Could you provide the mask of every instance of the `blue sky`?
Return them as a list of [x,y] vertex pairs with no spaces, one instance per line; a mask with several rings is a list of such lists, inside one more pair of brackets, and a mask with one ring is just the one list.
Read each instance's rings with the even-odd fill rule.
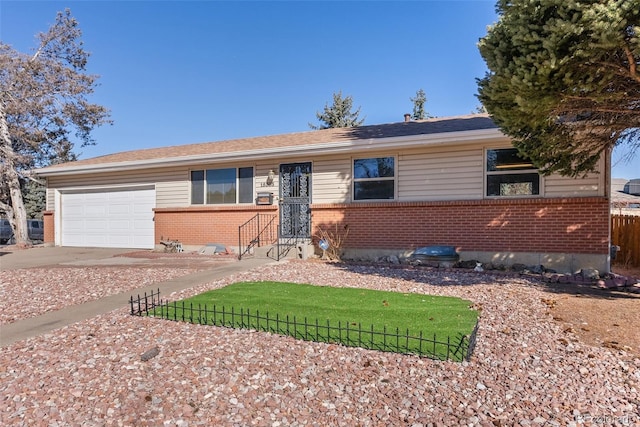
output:
[[[318,124],[315,113],[331,102],[335,91],[352,97],[367,125],[403,121],[403,114],[412,111],[411,99],[422,88],[427,94],[426,111],[438,117],[470,113],[478,107],[476,79],[487,71],[476,45],[488,26],[497,20],[494,0],[438,1],[102,1],[1,1],[0,6],[0,39],[25,53],[35,47],[35,34],[47,29],[55,20],[56,12],[68,7],[81,26],[85,47],[91,54],[89,72],[100,75],[99,86],[91,101],[109,108],[115,125],[98,128],[93,134],[96,146],[75,149],[84,158],[134,149],[212,141],[310,130],[308,123]],[[640,178],[640,161],[637,155],[633,162],[615,165],[613,177]]]

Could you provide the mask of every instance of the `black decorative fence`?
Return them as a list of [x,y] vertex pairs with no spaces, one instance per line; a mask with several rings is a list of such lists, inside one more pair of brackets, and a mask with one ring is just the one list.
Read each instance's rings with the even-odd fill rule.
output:
[[262,314],[257,310],[228,308],[213,306],[187,304],[183,301],[165,302],[160,298],[160,289],[155,292],[130,298],[131,315],[157,317],[167,320],[187,322],[197,324],[242,329],[250,329],[288,336],[303,340],[337,344],[374,350],[407,354],[413,354],[434,359],[461,361],[470,359],[475,347],[478,327],[477,322],[470,335],[462,335],[455,338],[448,337],[444,340],[438,340],[435,334],[426,336],[421,332],[417,335],[411,335],[408,330],[402,331],[398,328],[389,331],[386,326],[381,329],[375,329],[373,325],[364,329],[360,323],[346,322],[321,322],[317,319],[311,320],[305,317],[271,315],[267,312]]

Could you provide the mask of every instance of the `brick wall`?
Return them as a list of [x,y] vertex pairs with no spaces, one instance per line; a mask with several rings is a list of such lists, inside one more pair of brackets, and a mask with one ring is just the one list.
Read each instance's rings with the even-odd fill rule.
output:
[[[314,235],[319,227],[323,228],[348,225],[350,230],[344,247],[362,249],[409,249],[429,245],[453,245],[463,251],[546,252],[585,254],[609,254],[609,206],[607,198],[531,199],[383,203],[315,204],[311,206]],[[219,243],[231,246],[238,245],[238,227],[258,213],[278,213],[278,206],[224,207],[203,206],[183,208],[155,208],[155,243],[159,243],[161,237],[180,240],[184,245],[203,245],[209,243]],[[43,215],[44,223],[45,243],[54,243],[53,211],[45,211]]]
[[178,240],[184,245],[204,245],[208,243],[218,243],[230,246],[238,246],[238,227],[259,213],[277,213],[277,206],[255,206],[245,207],[235,206],[223,207],[203,206],[201,207],[175,208],[156,208],[154,217],[155,225],[155,243],[159,244],[161,238]]
[[54,215],[54,211],[43,211],[44,240],[42,242],[52,244],[55,242],[55,232]]
[[453,245],[464,251],[561,252],[581,254],[607,254],[609,250],[609,206],[607,198],[587,198],[559,199],[527,199],[426,202],[328,204],[312,204],[312,220],[315,231],[319,227],[334,227],[336,223],[349,226],[349,234],[345,244],[346,248],[374,249],[409,249],[430,245]]

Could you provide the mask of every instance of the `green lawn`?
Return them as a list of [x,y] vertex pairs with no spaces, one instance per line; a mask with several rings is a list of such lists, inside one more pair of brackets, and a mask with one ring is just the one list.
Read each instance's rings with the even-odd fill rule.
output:
[[[155,315],[170,319],[232,327],[256,329],[321,342],[332,342],[386,351],[420,354],[441,359],[462,360],[466,342],[461,339],[470,335],[478,319],[477,311],[470,309],[471,302],[459,298],[347,288],[340,288],[276,282],[240,282],[156,309]],[[447,352],[447,338],[451,344]]]

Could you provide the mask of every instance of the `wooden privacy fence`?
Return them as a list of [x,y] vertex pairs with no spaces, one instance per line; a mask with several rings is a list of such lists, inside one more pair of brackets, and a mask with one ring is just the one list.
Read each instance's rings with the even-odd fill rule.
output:
[[629,266],[640,267],[640,216],[626,215],[611,215],[611,232],[612,244],[620,247],[620,251],[617,254],[616,258],[613,262],[617,264],[621,264]]

